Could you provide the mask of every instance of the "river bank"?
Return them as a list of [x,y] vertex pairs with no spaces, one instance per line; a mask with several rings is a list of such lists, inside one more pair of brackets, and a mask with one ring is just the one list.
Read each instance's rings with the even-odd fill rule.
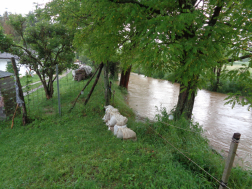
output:
[[[204,134],[209,140],[210,145],[224,156],[226,156],[229,149],[230,142],[234,132],[241,132],[241,141],[237,153],[238,155],[236,159],[241,166],[251,168],[252,162],[251,156],[252,146],[252,127],[251,129],[252,116],[251,112],[246,110],[248,108],[237,105],[232,109],[231,105],[224,105],[224,100],[227,96],[224,94],[203,90],[199,90],[195,102],[193,112],[193,121],[199,123],[205,131]],[[132,73],[130,77],[127,99],[127,103],[142,117],[146,117],[152,120],[156,114],[159,113],[160,107],[166,108],[168,113],[173,109],[177,102],[179,91],[179,84],[177,83],[172,84],[171,82],[165,80],[155,79]]]
[[[225,71],[223,69],[220,75],[220,82],[219,82],[217,90],[216,89],[216,78],[206,81],[205,85],[201,86],[204,87],[202,88],[210,91],[215,92],[226,94],[231,93],[240,93],[242,97],[243,96],[246,96],[252,93],[252,89],[247,86],[247,82],[242,80],[236,79],[231,79],[227,77],[223,77],[223,72],[229,71],[232,70],[236,70],[240,68],[244,68],[244,66],[248,66],[249,64],[249,59],[245,59],[242,61],[235,61],[231,66],[231,64],[226,66]],[[174,73],[168,73],[161,71],[153,71],[150,76],[149,74],[148,76],[156,79],[161,79],[173,82],[176,82]],[[132,72],[139,74],[146,75],[144,71],[140,69],[136,69]],[[252,73],[252,68],[249,68],[250,73]]]
[[[129,119],[127,125],[137,133],[137,141],[124,141],[116,138],[107,128],[101,119],[104,114],[104,84],[101,77],[88,104],[83,106],[87,93],[82,95],[71,113],[64,113],[62,117],[57,116],[57,111],[47,114],[34,115],[34,121],[26,126],[22,126],[20,117],[16,117],[14,121],[14,130],[9,128],[11,121],[0,123],[0,150],[4,153],[0,153],[0,185],[4,188],[98,188],[161,188],[165,187],[172,188],[217,188],[219,183],[182,155],[166,141],[173,144],[205,170],[219,180],[222,174],[224,166],[224,159],[209,148],[207,140],[200,135],[201,129],[195,124],[192,129],[194,133],[168,127],[161,122],[169,123],[185,129],[190,129],[190,125],[185,119],[173,124],[164,113],[159,122],[152,123],[136,121],[133,111],[124,101],[124,95],[114,83],[112,87],[115,92],[115,96],[112,105],[119,109],[120,113]],[[232,188],[250,188],[252,184],[251,172],[245,171],[240,167],[232,168],[228,186]],[[69,107],[85,84],[85,82],[75,82],[76,87],[66,85],[62,94],[68,95],[68,98],[62,98],[62,112],[68,112],[64,108]],[[38,102],[41,109],[49,108],[49,104],[54,103],[56,98],[44,101]],[[38,107],[32,107],[31,112],[35,112]],[[87,87],[88,92],[91,88],[92,83]],[[68,78],[61,78],[63,83]],[[31,93],[31,98],[37,94]]]

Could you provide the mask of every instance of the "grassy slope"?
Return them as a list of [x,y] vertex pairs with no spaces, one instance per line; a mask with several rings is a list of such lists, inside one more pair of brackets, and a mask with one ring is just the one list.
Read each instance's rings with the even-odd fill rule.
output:
[[[198,134],[202,131],[195,125],[193,129],[197,133],[192,133],[167,126],[160,123],[149,123],[135,122],[132,110],[124,103],[123,96],[119,89],[114,86],[116,96],[113,105],[119,109],[121,113],[129,118],[128,127],[136,131],[138,138],[137,142],[123,141],[114,137],[101,120],[104,113],[103,106],[103,84],[100,80],[87,106],[83,106],[83,101],[87,93],[81,97],[73,111],[69,114],[67,111],[85,82],[68,81],[66,77],[61,82],[65,91],[61,90],[63,117],[57,117],[57,105],[50,106],[56,99],[38,101],[40,107],[30,105],[30,111],[33,115],[34,121],[25,127],[21,126],[21,119],[16,117],[13,131],[9,127],[11,122],[3,122],[0,126],[0,188],[217,188],[218,184],[168,145],[147,126],[151,126],[166,139],[174,144],[187,155],[202,166],[202,167],[220,180],[224,163],[220,156],[212,152],[208,146],[206,141]],[[251,172],[246,172],[236,167],[232,172],[229,184],[231,188],[251,188],[252,183]],[[184,128],[189,128],[188,124],[184,119],[177,123],[171,123]],[[159,119],[168,123],[167,116],[164,112]],[[48,107],[52,110],[52,114],[47,113]],[[73,86],[66,84],[70,82],[74,82]],[[34,92],[35,96],[40,94]]]

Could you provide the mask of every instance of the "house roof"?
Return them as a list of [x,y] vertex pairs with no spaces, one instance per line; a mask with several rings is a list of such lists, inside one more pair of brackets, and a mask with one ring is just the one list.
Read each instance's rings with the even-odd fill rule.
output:
[[8,77],[13,75],[15,74],[7,72],[1,71],[0,72],[0,78],[3,78]]
[[5,53],[0,53],[0,59],[11,59],[11,57],[14,57],[15,59],[19,58],[15,55],[13,55],[9,53],[3,52]]

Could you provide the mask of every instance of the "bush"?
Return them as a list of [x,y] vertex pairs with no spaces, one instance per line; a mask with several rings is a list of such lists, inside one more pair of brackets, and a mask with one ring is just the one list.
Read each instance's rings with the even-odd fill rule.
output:
[[[242,92],[240,93],[244,96],[245,96],[252,91],[249,89],[247,89],[245,81],[235,80],[222,79],[220,82],[219,86],[216,92],[225,93],[225,94],[230,93]],[[213,87],[214,86],[216,85],[216,81],[215,81],[211,84],[212,83],[208,82],[205,88],[206,89],[212,91],[214,90]]]

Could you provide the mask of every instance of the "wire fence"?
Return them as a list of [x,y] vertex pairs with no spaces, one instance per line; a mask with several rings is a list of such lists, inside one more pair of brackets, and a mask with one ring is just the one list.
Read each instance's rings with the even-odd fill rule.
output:
[[43,115],[58,116],[63,115],[67,113],[73,104],[68,102],[73,101],[83,87],[85,80],[77,81],[74,80],[72,74],[72,70],[68,70],[59,75],[59,94],[57,87],[57,79],[53,83],[53,93],[52,98],[48,99],[45,92],[44,87],[40,81],[33,81],[37,78],[26,77],[29,84],[25,86],[23,90],[24,92],[26,105],[27,107],[28,115],[34,117]]
[[[48,97],[45,91],[45,87],[38,76],[31,73],[28,73],[27,75],[20,78],[20,81],[22,88],[28,117],[31,119],[42,118],[48,116],[60,116],[59,110],[61,111],[61,115],[67,114],[70,109],[71,108],[76,97],[83,87],[87,80],[85,79],[78,81],[74,80],[73,74],[71,69],[67,69],[58,75],[59,82],[59,86],[57,89],[57,80],[56,78],[57,74],[53,75],[54,80],[52,88],[53,92],[52,97]],[[17,116],[17,115],[21,113],[21,108],[16,109],[17,105],[17,101],[18,87],[16,90],[15,76],[11,74],[7,77],[0,78],[0,119],[4,120],[8,120],[14,118],[13,114]],[[50,88],[48,84],[48,77],[46,80],[46,87]],[[80,95],[84,96],[84,92]]]

